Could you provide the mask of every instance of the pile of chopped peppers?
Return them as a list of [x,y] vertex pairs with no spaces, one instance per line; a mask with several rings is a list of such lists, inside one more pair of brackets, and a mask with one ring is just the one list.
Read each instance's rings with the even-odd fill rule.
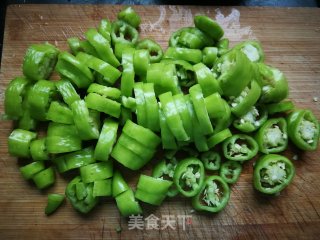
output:
[[[76,210],[84,214],[89,212],[105,197],[113,197],[121,214],[127,216],[143,213],[140,202],[158,206],[166,199],[180,195],[190,199],[196,211],[218,212],[225,208],[230,198],[231,186],[238,181],[245,162],[255,159],[253,175],[253,187],[263,194],[276,195],[290,184],[295,174],[294,164],[282,154],[290,141],[295,147],[304,151],[311,151],[317,149],[319,137],[319,122],[310,109],[297,109],[290,100],[286,100],[289,88],[285,75],[279,70],[264,63],[265,56],[261,44],[257,41],[244,41],[231,48],[222,28],[212,19],[203,15],[194,16],[194,26],[184,27],[171,34],[166,51],[153,39],[139,39],[140,17],[131,6],[121,11],[113,22],[103,18],[97,28],[88,29],[83,40],[74,37],[67,40],[71,52],[61,51],[49,43],[35,44],[27,49],[23,62],[23,76],[12,79],[5,92],[5,109],[6,117],[15,121],[15,127],[8,139],[8,151],[13,156],[30,159],[30,163],[19,168],[23,178],[32,181],[38,189],[45,189],[55,184],[56,172],[66,174],[70,172],[78,174],[66,186],[65,194],[49,193],[45,214],[51,214],[67,199]],[[130,188],[121,170],[120,164],[140,175],[136,188]],[[153,167],[152,174],[147,175],[140,170],[156,156],[163,156]],[[55,70],[61,79],[53,82],[50,77]],[[46,126],[45,136],[39,133],[39,126]]]

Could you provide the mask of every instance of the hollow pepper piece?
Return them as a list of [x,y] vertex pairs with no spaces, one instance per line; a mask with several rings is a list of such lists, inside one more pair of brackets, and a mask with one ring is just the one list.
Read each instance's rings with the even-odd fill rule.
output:
[[16,129],[11,132],[11,133],[8,139],[8,152],[12,155],[14,156],[26,158],[30,157],[30,147],[31,141],[35,139],[37,135],[35,132],[33,132],[21,129]]
[[118,43],[130,43],[134,45],[137,43],[139,36],[139,34],[137,30],[133,27],[124,21],[120,20],[117,20],[112,23],[111,37],[112,41],[112,42],[114,45]]
[[52,45],[47,43],[44,44],[39,44],[31,45],[27,50],[26,55],[25,53],[22,69],[23,67],[23,74],[28,78],[34,80],[39,80],[48,79],[52,72],[54,68],[57,61],[57,57],[60,51]]
[[155,63],[160,62],[163,56],[163,51],[160,45],[156,42],[151,39],[147,39],[147,38],[138,42],[136,46],[136,49],[145,49],[148,51],[150,58],[150,63]]
[[226,206],[229,200],[230,196],[230,189],[227,183],[219,176],[209,176],[205,181],[201,189],[197,195],[192,198],[192,205],[196,210],[201,211],[205,211],[214,213],[222,211]]
[[295,174],[295,170],[294,166],[290,160],[283,156],[275,154],[268,154],[260,158],[254,165],[253,182],[255,189],[262,193],[269,194],[273,195],[278,193],[288,186],[291,182]]
[[210,148],[212,148],[232,136],[232,135],[231,131],[227,128],[219,132],[213,134],[213,135],[209,137],[207,141],[209,149]]
[[205,47],[202,51],[203,59],[202,61],[207,67],[212,68],[216,61],[218,56],[218,48],[214,47]]
[[107,161],[109,162],[101,162],[89,164],[85,166],[80,167],[80,172],[81,178],[84,183],[88,183],[100,180],[105,180],[103,179],[111,178],[113,175],[113,162],[111,161]]
[[221,161],[221,157],[219,153],[212,151],[207,151],[202,153],[200,158],[204,165],[204,168],[207,170],[212,170],[210,171],[218,170],[220,169]]
[[263,62],[265,57],[261,44],[257,41],[250,40],[239,43],[235,47],[234,45],[234,49],[238,49],[242,51],[248,58],[250,61],[255,63],[258,62]]
[[187,197],[192,197],[196,195],[201,190],[204,180],[205,176],[203,163],[198,159],[196,158],[187,158],[179,162],[175,170],[173,180],[175,185],[181,194]]
[[287,147],[288,145],[287,124],[285,119],[283,118],[276,118],[272,119],[268,119],[261,127],[258,131],[255,137],[256,140],[259,146],[259,150],[263,153],[267,154],[272,153],[276,153],[284,151]]
[[212,19],[207,16],[203,15],[198,15],[194,17],[194,22],[195,26],[206,34],[215,41],[219,40],[224,34],[224,32],[220,25]]
[[222,164],[219,173],[221,178],[226,182],[230,184],[233,184],[237,182],[240,176],[242,170],[242,166],[239,162],[233,161],[230,160],[223,163]]
[[314,115],[311,110],[303,109],[293,111],[287,118],[288,128],[288,134],[290,139],[299,149],[304,150],[316,150],[318,145],[319,137],[319,122]]

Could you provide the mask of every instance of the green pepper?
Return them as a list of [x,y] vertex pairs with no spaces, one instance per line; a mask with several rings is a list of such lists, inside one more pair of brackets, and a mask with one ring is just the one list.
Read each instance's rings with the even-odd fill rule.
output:
[[252,75],[253,73],[251,63],[245,55],[239,50],[234,50],[225,54],[218,59],[214,65],[213,69],[217,76],[218,81],[223,93],[223,95],[231,97],[235,97],[239,96],[252,79]]
[[56,88],[54,82],[52,82],[44,80],[39,80],[34,84],[30,90],[28,97],[28,101],[29,109],[32,118],[42,121],[48,120],[46,118],[46,117],[48,109],[50,105],[51,100],[54,96],[56,92]]
[[47,205],[45,209],[45,213],[46,215],[50,215],[57,210],[57,209],[63,202],[65,198],[65,196],[61,194],[49,194],[48,196],[48,200]]
[[63,103],[56,101],[52,101],[46,115],[46,119],[54,122],[68,124],[72,124],[74,123],[73,119],[73,115],[71,110],[68,106]]
[[87,90],[87,93],[96,93],[102,96],[109,98],[113,100],[120,100],[121,95],[121,91],[117,88],[111,87],[109,87],[102,85],[94,83],[92,83]]
[[96,93],[89,93],[85,98],[85,102],[88,108],[100,112],[107,114],[116,118],[119,118],[121,111],[121,104],[113,100],[109,99],[106,97]]
[[95,160],[93,156],[94,152],[93,148],[92,147],[89,147],[73,152],[60,156],[57,157],[52,160],[56,167],[59,173],[63,173],[73,169],[79,168],[95,162]]
[[77,37],[72,37],[67,39],[67,42],[72,54],[75,55],[79,53],[79,52],[83,50],[82,49],[80,43],[80,39]]
[[242,169],[242,165],[238,162],[229,160],[223,163],[222,164],[220,170],[220,176],[223,180],[229,184],[233,184],[237,182],[240,176]]
[[[38,123],[38,120],[35,120],[31,115],[30,107],[28,97],[29,99],[31,87],[27,87],[25,96],[24,97],[22,103],[22,115],[19,119],[18,121],[17,128],[18,128],[30,131],[31,130],[36,130],[36,127]],[[12,118],[11,116],[10,118]]]
[[127,7],[118,13],[117,18],[120,20],[122,20],[131,25],[132,27],[137,28],[139,27],[141,21],[140,17],[135,11],[132,7]]
[[98,27],[98,31],[106,40],[110,42],[111,40],[111,36],[112,26],[111,22],[107,19],[102,19],[100,22],[99,26]]
[[268,114],[273,115],[271,114],[286,112],[294,110],[294,105],[292,101],[282,101],[282,102],[270,104],[268,104],[265,106],[268,112]]
[[45,166],[43,162],[39,161],[35,161],[35,162],[30,163],[24,166],[19,169],[21,174],[25,180],[33,179],[32,178],[33,176],[39,172],[45,169]]
[[219,40],[224,34],[224,32],[220,25],[212,19],[207,16],[203,15],[198,15],[194,17],[194,22],[195,26],[206,34],[215,41]]
[[265,57],[261,44],[257,41],[250,40],[239,43],[235,47],[234,45],[234,49],[238,49],[242,51],[247,57],[250,61],[255,63],[258,62],[263,62]]
[[256,107],[254,106],[250,108],[250,109],[246,114],[242,116],[238,119],[234,120],[233,125],[235,128],[241,131],[246,133],[251,132],[253,132],[260,128],[267,120],[268,116],[268,114],[266,110],[263,106],[258,106]]
[[256,135],[256,140],[259,146],[259,150],[263,153],[267,154],[272,153],[276,153],[284,151],[287,147],[288,145],[287,124],[285,119],[283,118],[275,118],[273,119],[269,119],[261,126]]
[[121,78],[121,85],[120,87],[122,95],[128,97],[132,96],[132,92],[134,87],[134,82],[135,75],[133,62],[133,58],[135,50],[132,48],[128,48],[124,50],[122,54],[122,64],[123,70]]
[[201,50],[197,49],[180,48],[182,47],[177,48],[169,47],[166,51],[163,57],[166,58],[180,60],[184,60],[188,62],[196,64],[196,63],[200,63],[202,59],[202,54]]
[[289,89],[287,80],[283,73],[279,70],[275,68],[269,66],[262,63],[257,64],[260,75],[260,84],[262,87],[262,91],[260,99],[260,102],[265,103],[274,103],[279,102],[286,98],[288,94]]
[[211,136],[209,137],[207,141],[209,149],[210,148],[212,148],[220,143],[221,143],[228,138],[232,136],[232,135],[231,131],[227,128],[219,132],[215,133]]
[[57,57],[59,52],[54,46],[48,43],[43,44],[38,44],[32,45],[28,48],[23,61],[23,74],[28,78],[34,80],[39,80],[48,79],[52,72],[57,61]]
[[205,34],[200,30],[198,28],[192,27],[184,27],[175,32],[171,34],[171,36],[169,40],[169,46],[172,47],[183,47],[197,49],[201,49],[204,47],[213,45],[213,41]]
[[[118,67],[120,64],[113,51],[109,41],[105,38],[95,29],[89,29],[85,34],[86,37],[88,41],[93,47],[97,53],[99,58],[108,63],[114,67]],[[114,33],[112,28],[112,32],[111,35],[113,42],[114,40],[114,36],[113,38]],[[94,54],[90,54],[94,56],[96,55]]]
[[133,63],[135,74],[136,74],[141,77],[147,76],[146,75],[150,62],[150,58],[149,51],[145,49],[138,49],[140,50],[135,50],[133,57]]
[[181,194],[187,197],[192,197],[196,195],[201,189],[202,188],[205,176],[203,163],[198,159],[196,158],[186,158],[178,163],[176,168],[174,174],[173,180],[175,185]]
[[[97,51],[93,45],[87,40],[82,40],[81,42],[80,40],[80,45],[81,49],[80,50],[88,54],[92,55],[96,57],[99,57],[99,55]],[[105,39],[106,40],[109,42],[109,40]],[[98,47],[102,47],[100,46],[98,45]],[[102,34],[101,35],[102,37]]]
[[31,156],[34,161],[40,161],[49,160],[50,157],[49,156],[46,147],[46,138],[40,138],[42,139],[37,139],[32,141],[30,144],[30,152]]
[[225,38],[222,39],[221,39],[217,42],[216,46],[218,49],[218,56],[221,56],[227,52],[228,52],[229,46],[229,39]]
[[253,182],[255,189],[264,194],[269,194],[273,195],[278,193],[288,186],[291,182],[295,174],[295,170],[294,166],[290,160],[283,156],[275,154],[268,154],[260,158],[254,165]]
[[230,100],[231,112],[238,117],[240,117],[246,114],[254,105],[258,100],[260,96],[261,92],[261,89],[259,85],[256,81],[251,81],[251,83],[243,90],[239,96],[235,97],[230,97]]
[[43,170],[39,172],[34,175],[33,175],[32,179],[34,182],[37,188],[41,190],[47,188],[55,183],[55,173],[53,168],[51,167],[48,168]]
[[223,151],[225,158],[235,161],[246,161],[252,159],[258,152],[259,147],[255,140],[250,136],[243,134],[236,134],[231,137],[227,139],[223,142]]
[[218,48],[214,47],[207,47],[202,50],[202,53],[203,57],[202,61],[206,66],[212,68],[214,64],[217,59],[218,52]]
[[231,110],[229,106],[225,100],[221,101],[221,106],[219,107],[223,108],[224,106],[224,111],[221,112],[223,113],[219,118],[213,119],[212,120],[213,124],[215,128],[214,129],[214,133],[217,133],[227,128],[231,125],[233,118],[231,114]]
[[134,84],[134,91],[136,102],[136,107],[137,123],[142,126],[146,128],[148,124],[147,119],[147,115],[146,102],[143,89],[143,84],[142,82],[138,82]]
[[140,206],[138,201],[136,201],[134,194],[135,193],[131,190],[133,189],[129,189],[116,196],[115,201],[116,199],[117,206],[122,216],[127,217],[131,215],[137,215],[142,213],[142,210]]
[[113,162],[111,161],[106,162],[92,163],[85,166],[81,166],[80,169],[80,173],[82,180],[84,183],[88,183],[100,180],[106,179],[112,177],[113,173]]
[[80,97],[73,86],[70,81],[66,80],[60,80],[56,82],[55,82],[57,90],[58,90],[62,97],[65,103],[66,103],[70,106],[75,101],[80,100]]
[[30,147],[31,141],[35,139],[37,135],[35,132],[33,132],[21,129],[16,129],[11,132],[11,133],[8,139],[8,152],[12,155],[14,156],[26,158],[30,157]]
[[161,135],[162,147],[164,149],[176,149],[178,148],[176,143],[175,138],[170,129],[167,123],[166,118],[162,110],[162,109],[159,108],[159,118]]
[[226,101],[222,98],[220,94],[216,92],[217,93],[212,93],[212,94],[204,98],[204,101],[206,109],[208,114],[211,119],[220,119],[229,116],[229,112],[230,110],[225,106],[227,105]]
[[206,178],[206,179],[198,194],[192,198],[192,204],[193,208],[199,211],[205,211],[214,213],[222,211],[226,206],[230,198],[230,189],[227,183],[219,176],[210,176]]
[[121,194],[122,193],[128,190],[129,188],[128,184],[126,182],[123,178],[123,177],[119,171],[115,170],[114,175],[113,173],[112,184],[112,195],[114,198]]
[[102,129],[100,133],[98,141],[96,145],[94,153],[94,157],[96,160],[103,161],[107,161],[109,160],[109,156],[116,141],[117,135],[118,125],[119,124],[111,119],[106,119],[104,122]]
[[152,83],[144,83],[142,87],[144,96],[145,103],[145,107],[147,118],[147,128],[148,128],[153,131],[159,131],[160,126],[159,119],[159,110],[157,101],[154,90],[154,84]]
[[87,106],[86,102],[83,100],[78,100],[74,102],[73,102],[71,106],[72,111],[75,125],[78,131],[79,137],[83,140],[98,139],[99,135],[100,118],[99,113],[99,112],[92,110],[90,111]]
[[150,63],[156,63],[161,61],[163,55],[163,51],[160,45],[151,39],[144,39],[140,41],[139,41],[136,46],[136,49],[144,49],[148,50],[150,58]]
[[202,153],[200,158],[204,165],[204,167],[207,171],[208,170],[214,171],[219,169],[221,164],[221,155],[220,157],[219,153],[211,151],[207,151]]
[[172,184],[172,181],[165,180],[160,178],[156,178],[145,175],[140,175],[140,177],[137,185],[137,189],[135,195],[136,198],[142,201],[150,204],[159,206],[162,203],[166,196]]
[[93,197],[105,197],[112,196],[112,180],[110,177],[109,179],[105,179],[99,180],[94,181],[93,192]]
[[23,103],[30,85],[30,81],[29,81],[25,78],[21,77],[17,77],[11,81],[10,82],[5,91],[5,97],[4,101],[5,113],[9,119],[13,119],[15,120],[22,116],[24,112],[24,110]]
[[297,109],[292,112],[287,118],[288,128],[288,134],[290,139],[299,149],[304,150],[316,150],[318,145],[319,137],[319,128],[320,130],[319,122],[314,115],[311,110],[303,109]]
[[125,22],[120,20],[119,20],[112,22],[112,27],[111,36],[113,44],[120,42],[130,43],[134,45],[135,44],[137,43],[139,35],[138,31],[133,27]]
[[89,212],[95,207],[98,202],[98,198],[97,197],[93,197],[93,183],[89,183],[87,184],[83,183],[80,176],[76,176],[73,180],[69,182],[66,188],[65,194],[74,209],[84,214]]
[[74,125],[69,125],[58,123],[50,122],[48,127],[46,141],[47,152],[55,154],[58,153],[72,152],[75,151],[80,150],[81,148],[82,143],[79,137],[77,129]]
[[114,51],[115,55],[119,61],[122,61],[122,56],[123,54],[126,50],[127,49],[135,48],[135,45],[133,43],[127,42],[117,42],[116,44],[115,42]]

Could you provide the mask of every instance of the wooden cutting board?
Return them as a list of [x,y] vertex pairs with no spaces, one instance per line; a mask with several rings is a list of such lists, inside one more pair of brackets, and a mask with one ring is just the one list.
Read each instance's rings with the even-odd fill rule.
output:
[[[300,152],[293,148],[285,154],[291,159],[298,154],[299,160],[294,162],[297,172],[294,182],[277,197],[267,198],[256,193],[252,186],[252,161],[245,164],[244,170],[239,181],[233,186],[230,202],[224,211],[218,214],[198,214],[193,212],[189,200],[179,197],[167,200],[160,208],[145,207],[145,218],[152,214],[165,224],[167,215],[172,215],[173,230],[169,227],[157,230],[128,230],[128,219],[121,218],[112,199],[106,200],[87,216],[81,216],[71,208],[70,204],[66,203],[53,215],[47,218],[44,214],[47,193],[63,193],[68,178],[59,177],[55,186],[43,192],[39,192],[32,184],[23,180],[18,172],[19,162],[7,153],[7,138],[13,126],[10,121],[1,121],[0,128],[0,239],[170,239],[179,238],[202,239],[254,239],[261,238],[284,239],[319,239],[320,229],[320,151],[305,153]],[[203,13],[217,19],[225,29],[226,35],[231,41],[231,45],[246,39],[257,39],[262,42],[266,55],[266,62],[282,70],[288,78],[290,87],[290,97],[298,107],[311,108],[320,120],[320,9],[310,8],[265,8],[227,7],[151,6],[138,6],[134,8],[142,16],[141,37],[150,37],[161,43],[164,48],[171,33],[181,27],[191,25],[194,14]],[[106,5],[10,5],[7,10],[0,80],[0,112],[3,113],[3,100],[5,87],[11,79],[22,74],[21,67],[23,56],[28,45],[47,41],[62,49],[67,49],[66,39],[75,36],[82,37],[86,29],[97,26],[101,18],[115,19],[117,12],[123,7]],[[137,177],[130,173],[124,172],[133,187]],[[182,224],[176,219],[189,216],[184,229]],[[121,234],[116,232],[117,226],[122,228]],[[150,171],[151,163],[143,171]],[[314,101],[313,97],[319,97],[319,102]]]

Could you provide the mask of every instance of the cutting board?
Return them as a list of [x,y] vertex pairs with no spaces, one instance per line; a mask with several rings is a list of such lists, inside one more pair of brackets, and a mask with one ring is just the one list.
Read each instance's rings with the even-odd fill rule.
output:
[[[69,178],[59,176],[55,185],[47,190],[40,193],[32,184],[21,179],[18,169],[21,163],[8,155],[6,140],[12,128],[12,123],[8,121],[1,121],[0,130],[0,239],[173,239],[177,238],[204,239],[254,239],[261,238],[284,239],[319,239],[320,231],[320,150],[306,153],[301,152],[292,147],[285,154],[291,159],[297,154],[298,160],[294,162],[297,173],[292,184],[277,197],[265,197],[255,192],[252,186],[252,161],[246,163],[240,179],[232,188],[231,199],[225,210],[218,214],[201,214],[193,212],[189,200],[179,197],[169,199],[161,206],[157,208],[142,205],[145,210],[144,219],[151,216],[160,219],[158,223],[171,225],[163,229],[148,229],[149,217],[143,230],[129,229],[132,219],[121,218],[113,200],[107,198],[87,216],[82,216],[73,210],[67,201],[56,213],[49,217],[44,216],[44,210],[48,193],[62,193]],[[206,14],[216,19],[223,26],[232,46],[239,41],[247,39],[258,39],[263,45],[266,55],[266,62],[282,70],[288,78],[290,89],[289,98],[299,107],[312,109],[320,120],[320,101],[315,101],[314,97],[320,98],[320,9],[304,8],[273,8],[170,6],[136,6],[135,10],[142,16],[141,37],[150,37],[161,43],[162,47],[166,48],[168,39],[171,33],[181,27],[192,25],[193,15],[201,13]],[[23,56],[28,45],[47,41],[63,50],[67,49],[66,39],[75,36],[82,37],[86,29],[97,26],[101,18],[114,19],[121,6],[101,5],[10,5],[7,10],[1,70],[0,100],[0,112],[3,113],[3,100],[5,87],[11,79],[22,74],[21,67]],[[133,187],[138,177],[131,172],[123,170],[125,176]],[[142,170],[149,172],[155,160]],[[115,229],[119,227],[123,230],[118,233]],[[172,221],[166,221],[169,215]]]

